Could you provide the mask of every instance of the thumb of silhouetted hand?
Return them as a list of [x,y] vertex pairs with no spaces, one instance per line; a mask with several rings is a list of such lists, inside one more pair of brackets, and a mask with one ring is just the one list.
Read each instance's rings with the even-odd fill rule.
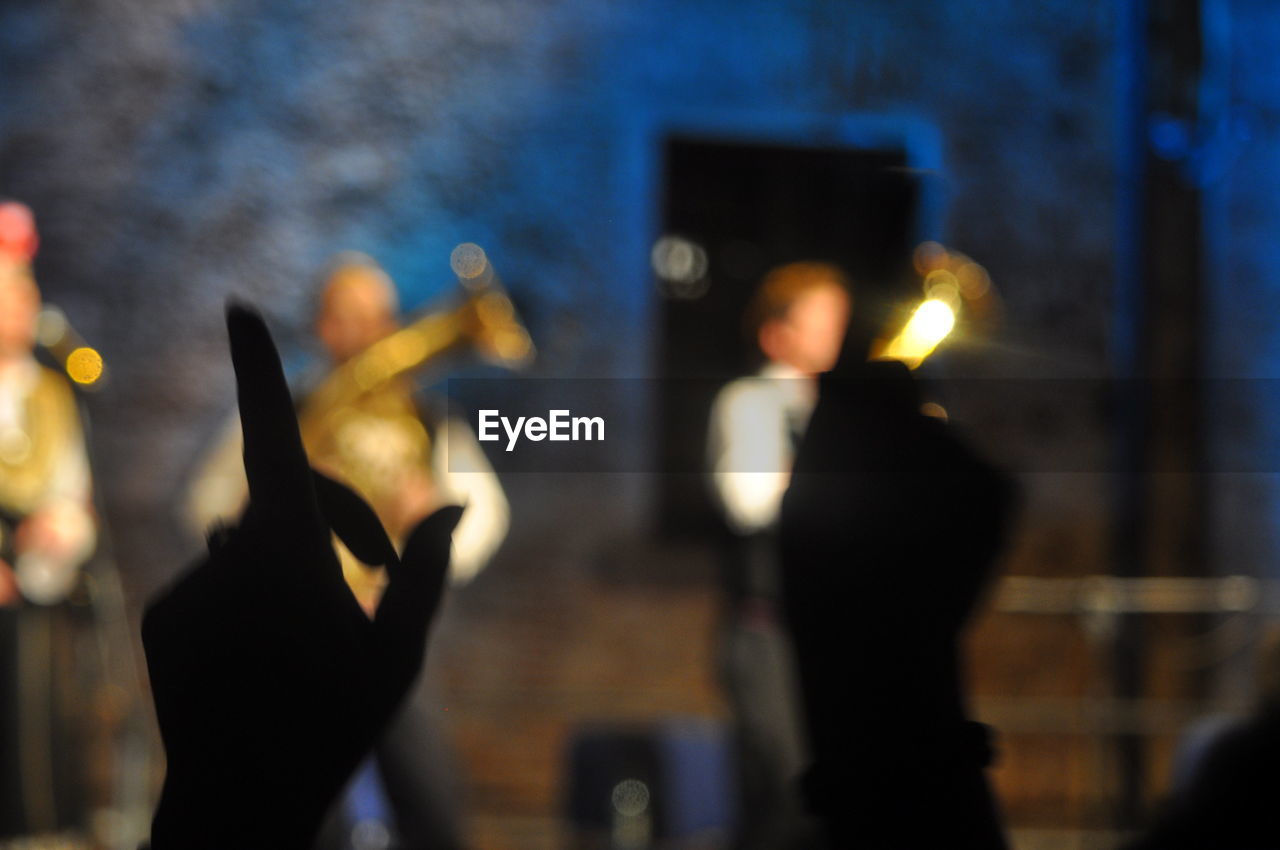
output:
[[[150,604],[143,621],[143,639],[160,729],[167,756],[167,775],[151,833],[153,850],[176,848],[308,848],[326,811],[403,698],[422,665],[427,631],[440,599],[449,556],[451,535],[462,508],[444,507],[417,525],[399,558],[371,508],[350,490],[310,470],[278,354],[261,316],[244,306],[232,305],[227,316],[243,428],[250,501],[239,525],[211,541],[209,554]],[[363,562],[387,566],[389,582],[375,619],[367,618],[346,586],[331,540],[334,532]]]

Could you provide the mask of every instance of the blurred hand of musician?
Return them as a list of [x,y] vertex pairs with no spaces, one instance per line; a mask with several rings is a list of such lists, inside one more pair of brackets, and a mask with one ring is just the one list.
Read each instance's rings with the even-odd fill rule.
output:
[[79,575],[79,567],[91,549],[95,534],[95,522],[89,511],[69,500],[55,500],[26,517],[14,531],[14,578],[21,594],[35,604],[53,604],[65,598],[73,589]]
[[[426,634],[439,601],[448,565],[451,533],[462,512],[456,505],[439,509],[414,528],[400,558],[370,507],[350,490],[309,469],[277,352],[261,317],[247,308],[232,306],[227,319],[238,390],[250,500],[239,526],[212,535],[209,554],[151,603],[143,619],[143,640],[168,769],[152,832],[152,848],[309,848],[324,814],[409,689],[423,660]],[[386,565],[390,580],[374,619],[365,615],[346,586],[330,537],[335,533],[363,562]]]

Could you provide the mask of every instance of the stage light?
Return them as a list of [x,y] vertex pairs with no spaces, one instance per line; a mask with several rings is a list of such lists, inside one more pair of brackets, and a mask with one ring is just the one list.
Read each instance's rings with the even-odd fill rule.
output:
[[941,299],[930,298],[919,306],[904,330],[904,336],[909,343],[915,345],[928,346],[929,351],[950,333],[955,323],[955,314],[951,306]]
[[489,264],[484,250],[477,244],[468,242],[457,245],[453,250],[450,256],[450,265],[456,276],[464,281],[473,281],[482,276],[487,269]]
[[663,283],[662,292],[668,296],[684,300],[693,300],[705,294],[710,283],[706,275],[708,268],[708,258],[705,250],[699,245],[685,238],[677,236],[664,236],[656,241],[651,251],[651,261],[654,272]]
[[881,357],[900,360],[913,369],[917,368],[942,340],[948,336],[954,327],[956,318],[953,308],[943,300],[931,298],[920,303],[900,333],[885,348]]
[[103,359],[97,351],[88,347],[78,347],[68,355],[66,362],[66,370],[69,377],[75,382],[82,385],[91,385],[97,382],[103,373]]

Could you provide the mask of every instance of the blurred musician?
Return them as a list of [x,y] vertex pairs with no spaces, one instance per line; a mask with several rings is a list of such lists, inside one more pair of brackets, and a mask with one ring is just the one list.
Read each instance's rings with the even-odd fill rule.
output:
[[851,309],[850,289],[840,269],[824,263],[798,262],[775,268],[764,279],[747,316],[766,363],[756,376],[732,381],[718,395],[710,417],[709,452],[714,490],[730,530],[724,569],[727,612],[720,662],[726,690],[736,721],[741,794],[739,847],[779,848],[813,846],[814,827],[802,815],[794,784],[806,761],[790,643],[783,630],[780,609],[776,527],[783,495],[789,485],[794,449],[805,428],[817,397],[816,375],[829,369],[836,361]]
[[[418,398],[410,377],[395,378],[361,396],[353,406],[337,411],[327,410],[304,390],[300,403],[300,423],[310,458],[318,469],[347,481],[372,505],[393,539],[399,543],[411,528],[442,504],[461,504],[467,508],[454,534],[450,579],[455,586],[469,581],[486,564],[506,535],[509,515],[507,500],[469,425],[460,418],[444,416],[439,401]],[[315,330],[336,368],[399,328],[397,293],[388,275],[371,259],[357,253],[340,256],[323,289]],[[370,577],[348,569],[348,580],[366,608],[376,607],[376,595],[363,585]]]
[[[337,430],[310,426],[334,413],[309,403],[310,390],[323,380],[323,375],[304,380],[295,395],[309,455],[314,466],[347,481],[374,507],[394,541],[440,503],[464,504],[468,507],[455,532],[449,579],[456,586],[470,581],[485,566],[505,537],[510,514],[505,495],[469,425],[459,418],[444,416],[441,403],[421,399],[409,378],[396,379],[362,397],[354,409],[338,412],[347,422]],[[337,256],[320,294],[315,330],[329,357],[325,375],[399,328],[397,292],[389,276],[370,257],[352,252]],[[186,508],[188,527],[199,536],[219,521],[235,519],[247,499],[238,419],[234,417],[194,477]],[[365,608],[376,605],[378,576],[361,572],[347,559],[347,577]]]
[[[374,508],[393,542],[400,547],[408,531],[442,504],[459,504],[467,508],[453,534],[449,581],[456,586],[469,581],[483,568],[505,537],[509,518],[508,501],[471,428],[462,419],[441,415],[439,404],[420,398],[410,375],[403,374],[343,402],[338,409],[329,409],[314,387],[324,386],[324,378],[296,393],[300,428],[312,466],[350,485]],[[376,749],[375,758],[360,771],[340,810],[331,816],[320,841],[326,850],[351,847],[359,835],[386,829],[397,834],[399,848],[447,848],[460,846],[449,747],[433,719],[437,702],[421,680]],[[348,252],[336,258],[320,295],[315,331],[329,357],[330,374],[400,328],[397,293],[389,276],[368,256]],[[240,433],[234,422],[227,437],[204,465],[193,486],[188,513],[201,529],[237,514],[247,498]],[[334,538],[349,586],[367,613],[376,610],[387,576],[361,563]]]
[[23,204],[0,202],[0,841],[15,836],[84,830],[83,788],[76,759],[79,753],[70,721],[72,690],[62,673],[70,671],[72,659],[63,601],[75,585],[79,570],[95,549],[96,528],[91,499],[91,477],[77,405],[70,387],[61,375],[38,364],[33,356],[41,298],[29,266],[38,242],[32,214]]

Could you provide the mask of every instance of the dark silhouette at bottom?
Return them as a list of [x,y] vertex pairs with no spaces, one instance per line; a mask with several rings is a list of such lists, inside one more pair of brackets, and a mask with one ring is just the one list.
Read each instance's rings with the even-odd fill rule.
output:
[[815,760],[804,779],[804,795],[836,848],[1002,848],[1006,845],[984,771],[993,756],[989,731],[967,718],[959,643],[964,628],[989,579],[1007,529],[1015,492],[1012,483],[965,447],[945,422],[922,415],[915,385],[906,367],[896,362],[847,363],[821,378],[819,401],[797,455],[791,486],[782,503],[781,538],[785,606],[796,649],[806,719]]

